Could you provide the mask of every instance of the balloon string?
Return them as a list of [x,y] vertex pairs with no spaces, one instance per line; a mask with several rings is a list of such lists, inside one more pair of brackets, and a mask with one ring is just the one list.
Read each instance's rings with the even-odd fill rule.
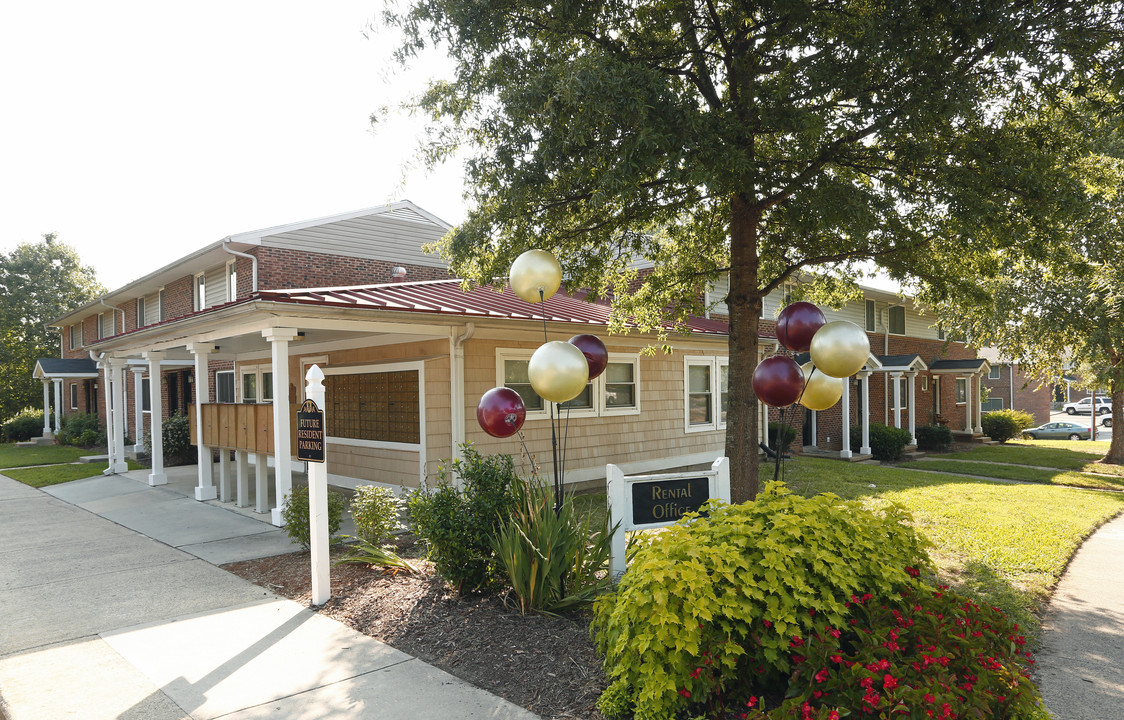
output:
[[525,441],[524,435],[522,434],[521,429],[517,429],[517,434],[528,462],[530,464],[532,476],[537,480],[542,480],[539,478],[537,465],[533,458]]
[[568,441],[568,428],[570,416],[570,411],[571,407],[567,403],[566,408],[566,414],[565,429],[563,434],[563,438],[561,456],[561,467],[562,483],[564,488],[564,481],[566,469],[566,464]]
[[544,288],[539,288],[540,302],[540,312],[543,324],[544,342],[548,342],[549,340],[547,330]]

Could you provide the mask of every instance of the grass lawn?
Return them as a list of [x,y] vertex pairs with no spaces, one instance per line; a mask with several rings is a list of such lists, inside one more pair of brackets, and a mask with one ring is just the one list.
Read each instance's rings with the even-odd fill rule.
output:
[[829,492],[876,506],[892,502],[904,506],[913,514],[916,526],[933,544],[931,554],[944,580],[982,598],[985,602],[1003,608],[1034,635],[1039,627],[1034,615],[1060,576],[1077,547],[1095,528],[1124,510],[1124,494],[1042,485],[1019,485],[919,473],[907,469],[871,466],[802,457],[785,465],[785,479],[791,490],[807,495]]
[[96,454],[95,450],[59,445],[18,447],[14,444],[0,444],[0,468],[8,468],[25,466],[75,462],[82,456]]
[[[103,464],[84,463],[78,464],[54,465],[39,467],[31,467],[4,471],[3,474],[15,480],[37,488],[58,484],[100,475],[105,468]],[[129,470],[137,470],[143,467],[131,459],[127,461]]]
[[1012,441],[1003,445],[983,446],[964,452],[930,455],[944,459],[966,459],[1055,468],[1061,470],[1071,470],[1124,476],[1124,466],[1101,464],[1096,462],[1108,451],[1108,442],[1068,441],[1027,441]]
[[954,459],[947,459],[943,459],[917,461],[902,463],[897,467],[973,475],[1043,484],[1061,485],[1108,490],[1124,490],[1124,477],[1108,477],[1075,472],[982,462],[966,462]]

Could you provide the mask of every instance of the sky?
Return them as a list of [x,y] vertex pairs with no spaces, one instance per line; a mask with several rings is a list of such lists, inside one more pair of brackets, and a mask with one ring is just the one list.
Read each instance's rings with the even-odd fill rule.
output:
[[395,106],[448,67],[437,55],[402,70],[390,57],[398,40],[388,28],[370,27],[384,6],[380,0],[308,2],[285,0],[197,0],[191,3],[56,0],[0,4],[0,253],[53,232],[74,248],[107,288],[116,288],[229,235],[408,199],[453,225],[464,219],[462,172],[457,162],[429,172],[412,162],[419,138],[419,119],[399,113],[373,131],[368,117],[383,105]]

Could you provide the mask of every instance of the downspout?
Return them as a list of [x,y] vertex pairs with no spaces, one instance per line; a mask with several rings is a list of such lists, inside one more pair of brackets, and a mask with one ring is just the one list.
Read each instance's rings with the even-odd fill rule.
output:
[[465,408],[464,357],[464,343],[474,335],[475,327],[473,323],[466,323],[463,334],[455,336],[455,328],[450,328],[450,390],[451,412],[451,457],[455,459],[461,459],[462,455],[461,446],[465,441],[466,427]]
[[258,289],[258,261],[256,256],[232,249],[228,246],[229,238],[223,240],[222,245],[222,249],[228,253],[240,257],[249,259],[252,264],[252,292],[256,293]]

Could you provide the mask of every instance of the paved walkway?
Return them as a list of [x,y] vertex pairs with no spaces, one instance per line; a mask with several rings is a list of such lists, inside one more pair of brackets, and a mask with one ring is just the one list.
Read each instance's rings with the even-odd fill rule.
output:
[[535,715],[289,600],[279,597],[210,564],[291,551],[286,536],[261,520],[218,503],[198,503],[171,489],[146,487],[142,473],[90,478],[38,491],[0,475],[0,697],[0,708],[9,720],[150,720],[287,718],[310,719],[492,718],[498,720],[534,720]]

